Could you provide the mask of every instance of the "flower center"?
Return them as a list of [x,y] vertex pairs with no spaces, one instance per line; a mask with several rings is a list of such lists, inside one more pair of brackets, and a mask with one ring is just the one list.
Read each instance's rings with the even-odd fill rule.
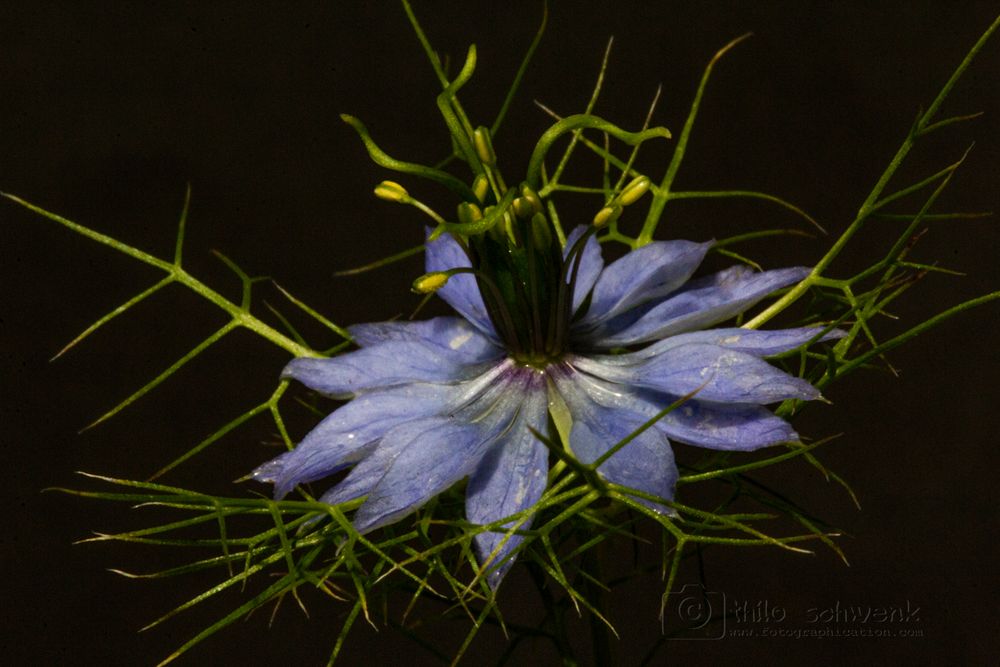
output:
[[523,365],[543,369],[549,364],[559,360],[567,350],[578,260],[589,234],[585,235],[564,252],[554,236],[551,221],[539,210],[529,211],[530,215],[519,215],[512,210],[496,225],[486,233],[468,238],[468,252],[487,311],[500,338],[514,360]]

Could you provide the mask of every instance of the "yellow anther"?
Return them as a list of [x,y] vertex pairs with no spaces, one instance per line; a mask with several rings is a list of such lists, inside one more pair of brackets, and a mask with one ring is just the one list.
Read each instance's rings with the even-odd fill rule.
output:
[[530,200],[524,197],[519,197],[514,199],[512,206],[517,217],[522,218],[528,218],[534,215],[537,211]]
[[374,190],[374,194],[379,198],[387,201],[398,202],[406,202],[409,198],[409,194],[405,188],[396,182],[386,180],[377,185]]
[[599,211],[595,216],[593,220],[593,225],[599,228],[603,227],[618,219],[622,212],[622,207],[618,205],[611,206],[606,206]]
[[444,286],[448,281],[450,276],[445,272],[432,272],[419,277],[413,282],[411,288],[413,292],[420,294],[428,294],[436,292]]
[[627,206],[633,204],[644,195],[651,185],[650,179],[645,176],[639,176],[632,180],[622,191],[616,199],[623,206]]
[[490,187],[489,181],[485,175],[479,174],[474,180],[471,188],[474,194],[480,203],[480,204],[484,203]]
[[473,133],[474,145],[477,155],[483,164],[489,166],[496,164],[496,155],[493,148],[490,133],[488,128],[482,126],[475,129]]
[[541,249],[548,249],[552,242],[552,234],[549,223],[544,214],[540,213],[535,213],[531,220],[531,231],[535,247]]
[[465,224],[469,224],[482,219],[483,215],[481,210],[476,204],[468,202],[461,202],[457,208],[457,214],[459,222]]
[[522,198],[530,202],[534,210],[533,210],[532,214],[542,212],[543,208],[542,201],[538,195],[531,187],[524,183],[521,187],[521,194]]

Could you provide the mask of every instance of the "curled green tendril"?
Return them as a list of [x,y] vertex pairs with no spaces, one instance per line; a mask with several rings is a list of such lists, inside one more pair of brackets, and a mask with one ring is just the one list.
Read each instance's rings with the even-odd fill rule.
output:
[[576,114],[563,119],[553,124],[542,136],[536,145],[529,161],[526,181],[537,190],[541,189],[541,171],[544,157],[557,139],[564,134],[580,129],[596,129],[606,133],[629,145],[636,145],[644,141],[655,138],[662,138],[669,139],[672,135],[668,129],[661,126],[638,132],[629,132],[599,117],[589,114]]
[[386,153],[372,140],[368,131],[364,124],[357,118],[348,114],[341,114],[341,119],[355,130],[364,144],[372,160],[378,165],[397,172],[415,175],[438,183],[446,187],[464,199],[470,201],[474,199],[474,195],[467,185],[457,178],[445,172],[422,165],[403,161],[393,158]]
[[477,53],[475,45],[470,45],[464,65],[456,77],[436,98],[438,106],[452,136],[455,140],[463,156],[475,173],[482,173],[482,166],[470,141],[471,128],[464,128],[461,122],[452,107],[452,103],[458,91],[472,78],[477,62]]

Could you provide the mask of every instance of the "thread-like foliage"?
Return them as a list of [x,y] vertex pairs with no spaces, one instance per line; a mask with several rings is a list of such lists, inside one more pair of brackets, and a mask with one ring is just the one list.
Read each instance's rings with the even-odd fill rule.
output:
[[[148,624],[151,628],[218,595],[244,589],[242,603],[183,644],[160,664],[169,663],[204,639],[264,605],[275,605],[304,587],[317,590],[348,611],[331,649],[330,664],[337,659],[358,617],[404,629],[403,619],[381,618],[375,600],[392,593],[409,596],[408,614],[420,599],[437,600],[453,614],[468,617],[469,632],[454,655],[429,646],[445,662],[458,663],[483,624],[498,624],[512,637],[506,660],[525,632],[549,639],[566,660],[572,658],[562,618],[570,608],[592,615],[596,656],[607,655],[602,636],[614,632],[613,620],[604,616],[599,552],[612,540],[643,542],[639,527],[653,525],[660,532],[664,606],[684,558],[698,545],[774,547],[801,554],[818,543],[847,560],[836,540],[839,534],[808,509],[754,478],[755,471],[777,465],[810,465],[854,492],[816,456],[835,436],[751,454],[715,451],[681,473],[678,498],[693,485],[713,485],[719,503],[707,508],[666,501],[603,481],[596,473],[597,465],[691,396],[669,406],[593,464],[585,465],[568,456],[562,442],[547,442],[555,460],[544,495],[534,507],[483,527],[463,519],[461,489],[452,488],[400,523],[361,536],[350,522],[361,499],[335,506],[315,501],[308,488],[299,488],[301,499],[276,501],[258,497],[221,497],[157,483],[87,475],[101,490],[60,489],[75,496],[172,510],[174,521],[89,539],[189,549],[193,556],[187,564],[160,572],[119,573],[126,577],[164,578],[208,571],[219,574],[215,585]],[[929,134],[975,117],[937,118],[948,93],[999,24],[998,18],[972,48],[910,131],[844,232],[839,235],[806,278],[766,303],[743,327],[758,328],[807,296],[807,306],[797,311],[795,325],[818,325],[816,340],[836,327],[848,333],[823,354],[804,346],[771,361],[822,389],[853,372],[874,364],[889,365],[886,353],[956,314],[1000,298],[998,291],[961,303],[887,339],[878,323],[892,302],[932,273],[949,273],[946,268],[912,257],[922,229],[938,221],[981,214],[939,212],[934,206],[969,152],[959,149],[951,163],[913,183],[895,184],[896,173],[915,144]],[[533,151],[525,180],[536,188],[563,242],[556,198],[599,194],[606,205],[619,200],[628,183],[647,176],[652,196],[637,233],[616,217],[601,233],[599,241],[637,248],[652,241],[672,201],[687,199],[748,198],[787,209],[803,221],[806,228],[742,231],[715,244],[714,252],[756,266],[745,247],[759,240],[824,230],[809,213],[776,195],[744,189],[681,191],[672,189],[714,70],[745,35],[723,46],[707,65],[663,176],[642,174],[633,166],[644,141],[671,137],[667,129],[644,126],[631,133],[592,113],[604,80],[610,43],[588,105],[578,113],[562,117],[547,109],[555,122]],[[222,310],[230,318],[221,328],[87,427],[97,426],[143,397],[232,331],[243,327],[296,357],[334,355],[352,344],[349,332],[283,289],[289,303],[338,336],[342,342],[328,350],[313,349],[278,310],[273,311],[287,330],[276,329],[250,311],[254,279],[221,253],[217,257],[235,273],[243,289],[236,304],[188,273],[182,263],[190,191],[182,208],[173,258],[164,260],[9,194],[3,196],[79,234],[162,271],[164,277],[95,321],[55,356],[61,356],[98,329],[168,285],[179,284]],[[473,126],[457,95],[476,67],[474,47],[456,77],[450,79],[406,0],[402,6],[442,86],[436,101],[453,139],[453,151],[433,167],[388,156],[371,138],[361,120],[344,115],[379,166],[443,185],[468,202],[474,187],[444,169],[462,161],[496,191],[499,210],[483,219],[496,225],[512,198],[496,171],[485,169]],[[508,625],[485,576],[502,564],[495,556],[480,564],[473,554],[473,537],[484,531],[500,531],[526,538],[512,554],[529,569],[546,605],[546,616],[536,629]],[[152,475],[157,480],[261,414],[269,415],[288,449],[296,444],[285,427],[281,405],[289,386],[282,380],[271,395],[223,425]],[[875,216],[900,226],[898,236],[874,263],[849,276],[836,274],[836,261]],[[563,183],[566,167],[580,147],[595,153],[605,164],[600,184]],[[490,130],[498,133],[545,27],[545,15]],[[438,232],[463,228],[413,199],[408,202],[434,218]],[[675,518],[653,512],[636,499],[661,501],[678,512]],[[804,408],[801,402],[788,401],[777,413],[791,420]],[[362,269],[374,268],[421,251],[419,245]],[[214,526],[217,537],[191,536],[206,526]],[[550,157],[563,139],[568,141],[555,161]]]

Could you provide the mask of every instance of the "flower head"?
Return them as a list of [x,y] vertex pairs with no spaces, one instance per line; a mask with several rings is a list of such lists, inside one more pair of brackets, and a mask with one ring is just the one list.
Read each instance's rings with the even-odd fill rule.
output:
[[[322,495],[321,501],[334,504],[365,497],[352,522],[362,534],[401,519],[452,485],[467,477],[466,516],[472,524],[492,524],[530,508],[539,500],[548,483],[548,448],[536,434],[553,438],[549,423],[566,423],[569,449],[581,463],[590,464],[682,396],[695,394],[602,462],[597,473],[610,482],[643,492],[638,501],[658,512],[672,514],[670,507],[647,497],[671,501],[678,476],[670,441],[720,450],[749,450],[799,439],[790,425],[762,406],[787,399],[816,399],[820,393],[806,381],[789,375],[761,359],[798,347],[818,337],[817,328],[764,331],[739,328],[708,328],[736,316],[773,291],[803,279],[808,269],[796,268],[757,272],[741,266],[691,281],[711,244],[676,241],[650,243],[605,266],[593,227],[578,227],[560,248],[536,214],[511,232],[500,227],[477,237],[444,235],[427,243],[426,268],[440,296],[461,315],[414,322],[400,321],[356,325],[349,330],[361,349],[329,359],[295,358],[283,373],[328,396],[350,400],[315,427],[296,448],[259,467],[252,476],[275,485],[275,496],[282,497],[298,484],[318,480],[350,467],[345,478]],[[513,562],[507,557],[522,539],[499,531],[483,531],[474,538],[480,561],[494,563],[488,580],[495,588]]]

